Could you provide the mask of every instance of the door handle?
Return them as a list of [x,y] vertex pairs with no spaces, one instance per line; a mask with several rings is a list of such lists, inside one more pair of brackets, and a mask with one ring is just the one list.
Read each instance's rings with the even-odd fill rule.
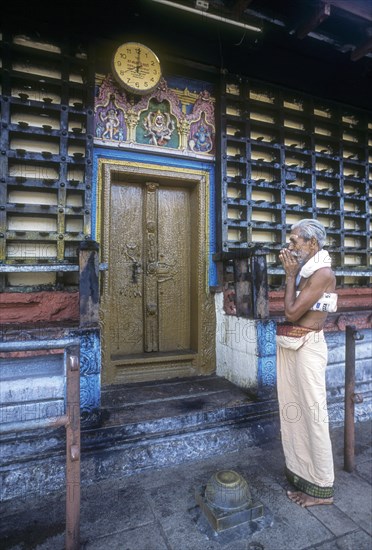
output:
[[134,283],[138,283],[138,276],[142,271],[140,262],[134,261],[132,264],[132,282]]

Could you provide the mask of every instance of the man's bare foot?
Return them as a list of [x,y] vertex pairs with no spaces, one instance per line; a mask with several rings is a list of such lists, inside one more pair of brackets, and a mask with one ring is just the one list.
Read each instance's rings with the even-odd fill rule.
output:
[[333,497],[327,498],[316,498],[299,491],[287,491],[288,498],[294,502],[302,507],[307,507],[319,505],[327,505],[333,504]]

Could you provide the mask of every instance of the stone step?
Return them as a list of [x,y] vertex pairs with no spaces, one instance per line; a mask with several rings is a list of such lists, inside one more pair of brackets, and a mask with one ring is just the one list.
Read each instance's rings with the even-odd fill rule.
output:
[[[136,384],[103,388],[102,396],[102,416],[100,425],[81,427],[81,471],[83,484],[89,484],[94,480],[126,476],[146,469],[174,464],[235,450],[247,445],[255,445],[277,435],[277,404],[275,400],[259,401],[226,380],[214,376],[210,377]],[[54,430],[45,429],[5,435],[2,439],[1,470],[4,499],[19,497],[20,491],[35,492],[45,485],[48,491],[60,490],[65,482],[65,428]]]

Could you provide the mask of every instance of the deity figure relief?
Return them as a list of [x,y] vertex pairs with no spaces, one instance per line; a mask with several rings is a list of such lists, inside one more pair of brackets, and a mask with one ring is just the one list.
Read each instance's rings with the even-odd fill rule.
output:
[[145,117],[143,125],[146,131],[145,137],[150,137],[149,142],[151,145],[162,146],[167,144],[171,138],[173,133],[175,129],[175,125],[169,113],[158,110],[157,112],[152,111]]
[[154,92],[138,97],[131,95],[120,89],[112,76],[108,75],[98,88],[98,92],[95,103],[95,125],[94,134],[97,141],[108,142],[104,145],[116,144],[116,146],[132,143],[142,146],[147,144],[158,149],[176,149],[191,152],[195,155],[212,155],[215,150],[215,118],[214,105],[215,101],[209,90],[200,88],[199,82],[195,88],[184,88],[184,79],[174,81],[174,88],[169,88],[166,80],[162,78]]
[[212,150],[213,144],[211,136],[207,126],[201,123],[194,134],[193,134],[192,138],[189,143],[191,150],[199,152],[208,152]]
[[113,140],[118,132],[120,123],[116,110],[110,107],[104,115],[102,111],[99,114],[100,118],[103,123],[105,128],[102,134],[102,138],[107,138]]

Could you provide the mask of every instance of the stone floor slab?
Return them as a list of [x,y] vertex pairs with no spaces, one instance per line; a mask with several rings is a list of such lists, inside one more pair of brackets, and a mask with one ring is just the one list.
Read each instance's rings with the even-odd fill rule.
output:
[[336,505],[330,506],[309,507],[309,512],[313,515],[337,537],[358,530],[358,525],[352,520]]
[[335,540],[325,542],[320,545],[316,546],[316,550],[371,550],[372,546],[372,541],[371,537],[362,530],[359,530],[352,533],[339,537]]
[[122,531],[90,540],[87,542],[82,544],[81,550],[170,550],[161,534],[154,524],[149,524],[149,525],[130,530]]
[[104,533],[109,533],[121,530],[126,530],[141,527],[154,521],[154,517],[150,505],[149,507],[146,491],[135,483],[128,479],[124,486],[104,483],[103,485],[96,485],[92,494],[87,492],[85,500],[82,504],[81,511],[81,533],[82,539],[100,536]]
[[[335,505],[304,509],[289,500],[285,492],[284,462],[280,442],[277,438],[259,446],[251,446],[223,454],[186,462],[173,466],[159,467],[129,476],[123,476],[81,487],[81,550],[337,550],[372,550],[372,537],[370,522],[372,507],[372,489],[368,469],[369,426],[358,427],[359,444],[356,454],[356,469],[350,474],[342,470],[343,434],[341,429],[334,430],[332,435],[335,446],[336,472]],[[0,544],[1,550],[64,550],[65,495],[62,493],[21,500],[3,505],[3,524],[0,536],[10,532],[11,538],[3,538]],[[264,517],[216,534],[195,501],[195,489],[206,483],[215,472],[224,469],[234,469],[248,481],[253,499],[262,502],[264,509]]]
[[372,505],[372,489],[371,485],[355,473],[348,473],[343,471],[339,471],[337,477],[337,482],[335,488],[335,500],[337,507],[345,513],[357,525],[371,535],[372,535],[371,509]]

